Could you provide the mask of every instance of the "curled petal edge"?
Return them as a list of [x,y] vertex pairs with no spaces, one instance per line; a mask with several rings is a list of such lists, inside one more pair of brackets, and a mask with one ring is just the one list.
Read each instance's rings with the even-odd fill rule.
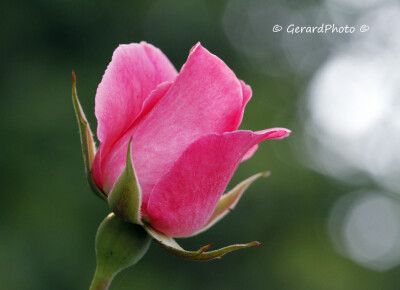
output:
[[206,251],[214,244],[209,244],[202,247],[196,251],[187,251],[182,248],[173,238],[169,237],[154,229],[145,223],[144,227],[147,232],[153,239],[157,241],[160,246],[169,253],[178,257],[194,261],[206,261],[216,259],[222,259],[222,256],[232,251],[250,247],[258,246],[262,244],[256,241],[245,244],[237,244],[228,246],[217,250],[211,251]]
[[125,168],[122,172],[108,197],[108,203],[110,207],[113,211],[115,213],[125,221],[141,225],[143,224],[140,218],[141,202],[141,191],[134,168],[132,160],[132,153],[131,149],[132,139],[130,139],[127,151],[126,164]]
[[95,144],[90,126],[86,118],[81,105],[78,98],[76,86],[76,77],[74,72],[72,72],[73,79],[72,92],[72,99],[75,112],[78,123],[80,134],[81,144],[85,170],[87,180],[91,189],[97,196],[103,200],[107,199],[106,195],[98,188],[93,179],[92,174],[92,166],[95,155],[97,150]]
[[271,174],[270,170],[265,172],[261,172],[250,177],[238,184],[231,190],[227,193],[222,196],[219,201],[216,208],[208,221],[203,228],[193,234],[192,236],[199,234],[207,230],[224,217],[235,208],[236,205],[239,201],[243,194],[252,183],[261,177],[269,177]]

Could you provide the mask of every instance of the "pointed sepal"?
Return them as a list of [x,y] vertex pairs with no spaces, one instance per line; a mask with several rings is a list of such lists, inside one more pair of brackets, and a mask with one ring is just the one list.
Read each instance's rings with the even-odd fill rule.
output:
[[169,237],[154,229],[148,225],[143,226],[147,232],[152,238],[158,242],[161,247],[171,254],[188,260],[197,261],[206,261],[216,259],[222,259],[222,256],[232,251],[245,248],[262,245],[259,242],[255,241],[245,244],[237,244],[225,247],[217,250],[211,251],[206,251],[213,245],[211,244],[202,247],[196,251],[187,251],[182,248],[173,238]]
[[140,217],[141,201],[141,192],[140,188],[135,172],[132,160],[131,147],[132,140],[130,140],[128,146],[125,169],[122,172],[108,197],[108,202],[113,212],[120,216],[124,220],[133,223],[142,225],[143,224]]
[[89,125],[82,108],[78,98],[76,86],[76,77],[74,72],[72,72],[73,79],[72,94],[72,98],[73,104],[79,127],[81,142],[82,151],[84,162],[85,171],[88,183],[93,192],[102,199],[106,201],[106,195],[98,188],[93,179],[91,170],[93,162],[96,152],[96,148],[92,132]]
[[268,172],[262,172],[254,175],[248,178],[237,185],[231,190],[227,193],[222,196],[219,201],[216,208],[213,213],[209,220],[204,227],[192,235],[193,236],[205,231],[211,227],[225,216],[231,211],[232,211],[240,199],[243,194],[250,185],[260,177],[266,177],[270,176],[271,172],[267,171]]

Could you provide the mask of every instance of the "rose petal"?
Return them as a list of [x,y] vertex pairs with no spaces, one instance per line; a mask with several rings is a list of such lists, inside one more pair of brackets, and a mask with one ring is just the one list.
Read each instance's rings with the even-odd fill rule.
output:
[[120,134],[130,126],[141,109],[144,101],[159,84],[166,81],[173,81],[177,74],[175,69],[164,54],[160,50],[149,44],[143,42],[139,44],[120,45],[114,52],[112,59],[97,90],[95,112],[98,122],[97,135],[100,141],[104,142],[107,141],[111,142],[120,136]]
[[[98,123],[97,132],[97,136],[100,142],[100,148],[95,162],[101,162],[102,156],[105,156],[110,148],[133,123],[143,108],[144,103],[154,89],[161,83],[174,80],[177,74],[176,70],[165,55],[157,48],[142,41],[140,44],[135,43],[127,45],[121,45],[115,50],[111,61],[106,70],[102,80],[98,87],[95,102],[95,113]],[[94,176],[97,184],[102,188],[102,183],[101,164],[94,164]]]
[[176,237],[183,237],[191,235],[203,227],[212,215],[221,196],[244,154],[254,145],[266,139],[280,139],[289,135],[290,130],[279,128],[273,128],[256,133],[249,131],[241,131],[219,134],[209,134],[204,136],[190,145],[168,173],[163,176],[154,188],[148,202],[147,211],[152,227],[169,236]]
[[253,146],[245,153],[245,154],[242,159],[241,162],[245,161],[252,157],[257,150],[258,149],[258,145],[257,144]]
[[244,82],[245,81],[240,80],[240,82],[242,89],[243,100],[242,101],[242,116],[243,118],[244,111],[247,104],[250,100],[252,96],[252,91],[251,87]]
[[120,173],[122,172],[125,160],[124,155],[129,139],[132,138],[132,149],[133,159],[143,196],[143,206],[142,211],[145,213],[148,198],[155,184],[170,168],[183,152],[193,141],[210,132],[221,133],[236,130],[240,124],[243,108],[243,87],[235,75],[226,65],[223,61],[198,44],[192,49],[187,61],[173,84],[166,90],[158,92],[164,94],[153,108],[136,123],[112,148],[102,164],[102,169],[105,182],[103,188],[107,191],[111,190]]
[[[242,162],[247,160],[252,157],[257,150],[258,149],[258,145],[257,144],[253,146],[244,154],[244,155],[241,161]],[[258,131],[255,133],[259,133],[261,134],[265,131]],[[277,139],[279,139],[278,137]]]

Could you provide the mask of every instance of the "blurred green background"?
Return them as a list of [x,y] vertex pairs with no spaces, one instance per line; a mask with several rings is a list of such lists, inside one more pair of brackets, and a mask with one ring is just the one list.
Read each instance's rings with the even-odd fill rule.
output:
[[[169,255],[154,243],[144,258],[135,266],[119,273],[110,289],[397,289],[400,282],[399,216],[397,175],[392,178],[382,168],[391,174],[399,172],[397,151],[373,148],[354,162],[343,152],[356,143],[355,152],[362,152],[372,136],[363,134],[371,129],[379,135],[389,112],[384,110],[373,120],[367,119],[379,109],[382,91],[377,84],[376,94],[368,98],[369,87],[378,77],[363,74],[361,79],[353,80],[353,69],[363,68],[367,62],[361,59],[359,65],[352,63],[355,58],[375,59],[383,71],[398,60],[398,32],[392,30],[390,36],[383,25],[398,18],[399,6],[388,1],[259,1],[211,1],[153,1],[15,1],[1,4],[0,66],[0,105],[2,139],[0,161],[2,193],[0,197],[0,289],[88,289],[95,267],[94,238],[97,227],[109,211],[108,206],[91,193],[85,179],[77,125],[71,100],[71,70],[76,71],[79,98],[94,130],[96,126],[93,107],[96,89],[116,47],[120,44],[144,40],[159,47],[179,69],[186,60],[189,50],[197,41],[226,62],[253,90],[253,100],[248,104],[241,128],[256,130],[278,126],[293,129],[289,139],[264,142],[254,157],[240,166],[228,188],[259,171],[272,170],[272,176],[252,185],[234,211],[210,230],[196,237],[178,240],[186,249],[196,249],[213,241],[215,247],[258,240],[263,246],[231,253],[219,260],[202,263],[189,262]],[[287,24],[318,25],[325,23],[358,26],[364,22],[372,27],[370,33],[295,35],[285,32]],[[368,120],[341,139],[334,134],[343,131],[323,125],[328,117],[347,128],[359,121]],[[335,58],[341,57],[345,54],[347,75],[340,73],[324,75]],[[313,96],[323,96],[333,94],[322,102],[324,110],[314,106],[322,103]],[[379,154],[378,165],[363,157]],[[394,127],[390,130],[394,146],[399,143]],[[283,26],[283,31],[274,34],[272,27],[276,24]],[[393,49],[383,56],[376,54],[384,47]],[[399,76],[396,70],[388,70],[386,75]],[[333,101],[346,97],[340,105]],[[353,90],[344,86],[348,82],[353,85]],[[390,85],[385,77],[384,89]],[[359,102],[350,102],[354,95]],[[329,151],[331,144],[337,151]],[[348,111],[340,109],[349,105]]]

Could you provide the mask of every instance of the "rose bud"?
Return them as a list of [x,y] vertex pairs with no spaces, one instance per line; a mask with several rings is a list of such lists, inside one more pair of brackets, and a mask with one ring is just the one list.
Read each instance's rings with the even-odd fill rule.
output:
[[138,44],[121,45],[117,48],[97,90],[95,101],[95,114],[98,122],[97,137],[100,143],[96,151],[91,132],[74,91],[74,102],[80,126],[87,176],[92,188],[99,196],[107,200],[113,212],[126,221],[144,226],[148,233],[167,250],[175,255],[194,260],[207,260],[217,258],[229,251],[260,244],[256,242],[228,247],[215,251],[206,251],[210,245],[193,252],[183,250],[172,237],[188,237],[204,231],[228,213],[236,204],[247,187],[257,178],[269,174],[261,172],[249,178],[224,195],[224,191],[239,164],[253,155],[257,149],[257,144],[268,139],[281,139],[290,135],[290,129],[276,128],[259,131],[239,130],[245,107],[252,95],[251,88],[236,77],[223,61],[208,51],[198,43],[191,50],[188,58],[179,73],[160,50],[149,44],[142,42]]

